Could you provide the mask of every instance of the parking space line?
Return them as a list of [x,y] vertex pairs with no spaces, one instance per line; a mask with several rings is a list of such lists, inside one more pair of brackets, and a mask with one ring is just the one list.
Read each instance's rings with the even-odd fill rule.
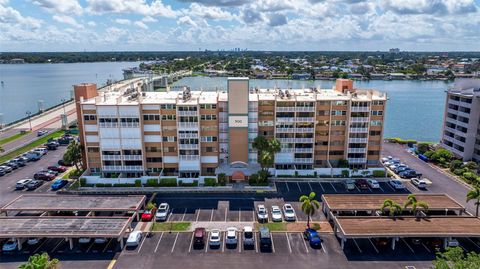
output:
[[241,208],[239,208],[238,219],[238,221],[241,221]]
[[270,232],[270,236],[272,244],[272,249],[273,253],[275,253],[275,249],[273,237],[271,233]]
[[92,242],[88,248],[87,247],[86,253],[90,252],[90,251],[94,244],[94,242]]
[[214,221],[213,220],[213,216],[214,210],[212,207],[211,213],[210,222]]
[[137,251],[137,253],[140,253],[141,249],[143,246],[143,245],[146,240],[147,236],[143,236],[142,239],[142,241]]
[[237,243],[239,252],[238,250],[238,252],[241,253],[242,246],[243,244],[241,242],[241,232],[238,232],[238,238]]
[[202,209],[198,209],[197,211],[196,220],[195,222],[198,222],[199,214],[201,210]]
[[381,192],[385,192],[381,186],[379,184],[379,188],[383,191]]
[[55,252],[58,247],[62,244],[63,244],[64,240],[63,238],[61,241],[60,239],[60,241],[51,251],[52,253]]
[[336,188],[334,186],[331,182],[329,182],[332,187],[333,188],[335,192],[337,192]]
[[105,252],[110,244],[113,240],[113,238],[111,238],[106,245],[103,250],[102,253],[106,253]]
[[415,253],[412,247],[408,244],[406,240],[403,239],[405,238],[401,238],[401,240],[405,243],[412,253]]
[[256,222],[255,221],[255,207],[252,211],[252,221]]
[[190,253],[192,248],[194,236],[194,233],[192,233],[191,242],[190,240],[189,248],[188,252]]
[[390,185],[391,184],[387,182],[387,184],[386,184],[391,190],[395,192],[396,190]]
[[257,244],[259,244],[258,239],[257,233],[255,232],[254,231],[255,241],[255,252],[258,253],[258,249]]
[[286,188],[287,188],[287,192],[290,192],[290,190],[288,186],[288,182],[285,182]]
[[322,182],[318,182],[323,192],[325,192],[325,190],[322,184],[320,183]]
[[223,238],[223,235],[222,237],[220,232],[220,237],[222,241],[222,254],[224,252],[225,246],[225,238]]
[[430,250],[422,241],[421,245],[430,253],[432,252]]
[[355,184],[355,188],[356,188],[358,192],[362,192],[361,191]]
[[320,242],[322,251],[326,254],[327,254],[326,250],[321,240]]
[[355,239],[353,239],[353,241],[355,244],[360,253],[362,253],[362,251]]
[[285,233],[285,234],[287,241],[290,254],[291,252],[292,254],[292,251],[290,243],[288,236],[288,233]]
[[177,232],[173,245],[171,251],[172,254],[173,252],[178,238],[179,232]]
[[228,221],[227,220],[227,214],[228,208],[225,208],[225,213],[224,222]]
[[307,253],[309,253],[309,250],[306,243],[306,240],[304,240],[302,235],[300,232],[300,237],[302,238],[300,238],[303,243]]
[[156,253],[158,249],[160,243],[163,237],[164,232],[162,232],[158,241],[155,248],[154,253]]
[[309,187],[311,192],[313,191],[313,189],[310,183],[310,182],[307,181],[307,183]]
[[480,249],[480,246],[472,240],[471,239],[467,237],[468,240],[472,243],[478,248]]
[[299,190],[299,192],[301,192],[301,188],[300,187],[299,182],[295,182],[297,183],[297,186]]
[[33,253],[37,253],[38,251],[49,239],[45,239],[42,243],[42,244],[39,245],[33,252]]
[[187,210],[187,208],[185,208],[182,218],[181,222],[182,221],[183,223]]
[[369,237],[368,240],[371,244],[377,253],[378,255],[379,252],[377,248],[373,243]]
[[205,252],[206,254],[209,247],[209,243],[208,243],[210,239],[210,232],[207,232],[207,244],[205,246]]
[[166,222],[168,222],[169,221],[171,216],[173,213],[173,208],[171,213],[170,214],[167,210],[167,212],[168,218],[167,216]]

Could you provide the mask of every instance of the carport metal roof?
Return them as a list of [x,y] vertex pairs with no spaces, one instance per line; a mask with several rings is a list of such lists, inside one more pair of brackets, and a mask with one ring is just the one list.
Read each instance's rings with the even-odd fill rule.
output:
[[1,212],[14,211],[134,211],[141,208],[145,201],[145,196],[101,196],[79,195],[57,195],[42,194],[38,195],[21,195],[0,209]]
[[480,219],[473,217],[439,217],[421,218],[418,220],[414,217],[398,217],[394,218],[388,217],[336,217],[335,222],[338,226],[340,232],[344,238],[400,237],[480,237]]
[[0,218],[0,238],[15,238],[38,237],[48,237],[52,238],[65,237],[118,237],[123,236],[132,219],[130,218],[118,218],[78,217],[63,217],[8,217]]
[[[390,199],[402,205],[406,202],[408,194],[369,194],[365,195],[361,194],[323,194],[322,199],[330,211],[362,211],[379,210],[381,206],[386,199]],[[463,210],[466,208],[446,194],[414,194],[418,200],[426,202],[429,206],[429,210]]]

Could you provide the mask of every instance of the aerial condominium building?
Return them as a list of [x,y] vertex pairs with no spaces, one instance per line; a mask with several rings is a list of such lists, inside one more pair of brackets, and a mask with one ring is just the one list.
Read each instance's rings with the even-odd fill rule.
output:
[[264,136],[269,139],[277,138],[281,145],[281,151],[275,154],[275,165],[269,169],[273,175],[312,174],[319,175],[338,166],[347,164],[350,168],[361,169],[378,166],[380,154],[387,96],[375,90],[354,89],[352,80],[338,79],[333,89],[259,89],[250,87],[248,78],[229,78],[224,91],[192,91],[185,87],[183,91],[149,92],[146,80],[138,78],[97,91],[95,84],[74,85],[82,144],[85,149],[84,162],[90,173],[106,177],[119,176],[135,178],[146,176],[166,176],[190,179],[224,173],[233,179],[244,179],[260,169],[257,159],[258,152],[251,145],[256,136]]
[[464,161],[468,161],[472,160],[478,162],[480,161],[480,128],[479,124],[480,116],[480,79],[456,79],[452,87],[447,90],[446,103],[444,115],[444,121],[441,140],[442,147],[450,151],[459,157]]

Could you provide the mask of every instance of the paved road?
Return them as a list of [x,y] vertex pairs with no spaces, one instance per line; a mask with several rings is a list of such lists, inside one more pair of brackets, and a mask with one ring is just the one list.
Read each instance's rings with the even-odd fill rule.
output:
[[[16,198],[23,193],[27,193],[26,190],[19,191],[15,190],[15,185],[18,180],[28,178],[32,178],[35,173],[51,165],[57,164],[57,161],[62,158],[63,154],[66,149],[67,148],[63,146],[54,151],[50,151],[43,157],[39,161],[33,162],[28,162],[26,166],[19,168],[4,176],[0,177],[0,182],[1,186],[0,191],[0,207],[4,206],[8,202]],[[32,193],[45,192],[50,191],[51,182],[48,182],[35,191],[28,191],[28,193]]]
[[[407,152],[405,147],[397,144],[389,143],[385,143],[383,147],[382,156],[392,156],[398,158],[408,166],[414,169],[423,175],[423,177],[430,179],[433,184],[428,187],[428,192],[439,193],[446,193],[458,202],[465,206],[470,213],[474,213],[475,209],[474,202],[467,203],[465,198],[469,188],[464,184],[460,183],[451,177],[433,168],[424,162]],[[415,193],[420,193],[424,192],[414,187],[410,186],[409,190]]]

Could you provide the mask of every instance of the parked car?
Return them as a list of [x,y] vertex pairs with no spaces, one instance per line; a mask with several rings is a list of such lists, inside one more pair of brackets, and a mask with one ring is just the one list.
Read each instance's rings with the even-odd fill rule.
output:
[[13,170],[14,169],[9,166],[4,165],[0,165],[0,169],[3,171],[5,171],[5,173],[9,173],[13,171]]
[[373,179],[369,179],[367,180],[367,184],[368,184],[370,188],[375,189],[379,189],[380,187],[380,186],[377,180]]
[[268,222],[268,213],[266,207],[262,204],[261,204],[257,206],[257,216],[258,222],[259,222],[263,223]]
[[4,252],[8,252],[15,251],[17,248],[18,247],[17,240],[16,240],[12,238],[12,239],[7,240],[4,244],[2,248],[3,253]]
[[321,239],[319,236],[317,231],[313,229],[309,228],[308,228],[304,231],[303,235],[305,240],[308,240],[311,247],[315,248],[317,247],[321,247]]
[[220,230],[216,229],[212,229],[210,232],[209,244],[210,248],[215,248],[220,247],[221,243],[221,234]]
[[169,207],[168,203],[161,203],[156,213],[155,218],[156,221],[166,221],[168,217],[169,213]]
[[58,148],[59,144],[56,142],[48,142],[43,145],[49,150],[56,150]]
[[395,169],[393,171],[398,174],[398,173],[409,170],[413,170],[412,169],[406,166],[400,166]]
[[252,226],[245,226],[243,232],[243,239],[244,249],[252,249],[255,247],[255,243],[254,234]]
[[205,241],[205,236],[206,232],[205,228],[199,228],[201,227],[197,228],[196,228],[194,232],[194,238],[193,247],[196,249],[200,249],[204,247]]
[[272,242],[271,235],[268,228],[266,227],[261,227],[259,230],[260,251],[265,252],[271,252],[272,250]]
[[19,167],[20,166],[16,163],[10,160],[11,161],[8,161],[2,164],[2,166],[6,166],[10,167],[14,170],[18,169]]
[[355,190],[355,181],[352,179],[348,179],[344,181],[344,186],[345,184],[346,189],[350,191],[351,190]]
[[48,149],[46,148],[40,147],[35,149],[34,148],[33,152],[36,152],[42,155],[42,156],[48,153]]
[[73,165],[72,163],[67,162],[62,159],[60,159],[57,163],[58,165],[65,166],[69,167]]
[[355,184],[360,190],[364,190],[368,189],[368,185],[366,180],[364,179],[357,179],[356,181],[355,179]]
[[448,239],[447,242],[447,247],[456,247],[460,246],[459,241],[455,239]]
[[229,227],[228,229],[227,227],[225,243],[227,245],[236,245],[238,241],[237,234],[237,229],[234,227]]
[[419,178],[423,175],[419,173],[418,173],[414,170],[409,170],[407,171],[402,172],[398,175],[402,178],[412,178],[416,177]]
[[16,158],[11,161],[15,162],[19,167],[23,167],[26,166],[27,161],[26,161],[22,158]]
[[131,232],[127,239],[126,244],[127,247],[135,247],[139,245],[142,239],[142,235],[143,236],[141,231],[134,231],[132,232]]
[[281,223],[282,219],[282,213],[279,207],[274,205],[274,207],[273,205],[271,211],[272,217],[272,221],[276,222],[280,221]]
[[7,172],[1,168],[0,169],[0,176],[4,176]]
[[68,184],[68,180],[62,179],[58,179],[56,180],[52,183],[51,188],[53,190],[58,190],[62,188]]
[[18,181],[17,180],[16,186],[16,190],[21,190],[25,188],[28,183],[32,181],[32,179],[23,179]]
[[40,240],[38,239],[40,238],[28,238],[27,243],[27,244],[33,246],[31,245],[35,245],[38,244]]
[[288,221],[295,221],[296,219],[296,215],[294,209],[291,204],[284,204],[283,208],[283,212],[285,220]]
[[374,241],[375,246],[380,249],[383,249],[388,247],[389,245],[389,239],[387,238],[375,238]]
[[40,172],[51,174],[55,175],[53,176],[58,176],[59,172],[52,170],[47,169],[39,171]]
[[64,166],[59,165],[55,165],[53,166],[48,166],[47,169],[53,171],[57,171],[55,172],[62,173],[64,172],[68,169]]
[[37,133],[37,137],[43,136],[44,135],[48,133],[48,131],[44,130],[39,130]]
[[417,178],[411,178],[411,183],[417,187],[417,188],[422,189],[426,189],[427,185],[427,182],[425,180]]
[[155,215],[156,217],[156,207],[151,208],[153,209],[146,210],[142,213],[141,218],[142,221],[151,221],[154,217]]
[[43,181],[41,180],[33,180],[31,181],[25,185],[26,189],[29,190],[34,190],[41,186],[42,184],[43,186]]
[[105,244],[107,242],[107,238],[103,237],[99,237],[101,238],[95,238],[94,241],[95,244]]
[[25,157],[29,159],[29,161],[36,161],[40,160],[43,155],[42,153],[34,151],[30,151],[22,155],[22,157]]
[[24,156],[18,156],[16,159],[23,161],[25,163],[29,162],[30,160],[30,159]]
[[56,176],[55,175],[44,171],[41,171],[34,174],[34,179],[39,180],[44,180],[49,181],[55,179]]
[[389,181],[389,183],[394,189],[398,190],[405,189],[405,187],[403,183],[399,180],[398,180],[393,179]]

